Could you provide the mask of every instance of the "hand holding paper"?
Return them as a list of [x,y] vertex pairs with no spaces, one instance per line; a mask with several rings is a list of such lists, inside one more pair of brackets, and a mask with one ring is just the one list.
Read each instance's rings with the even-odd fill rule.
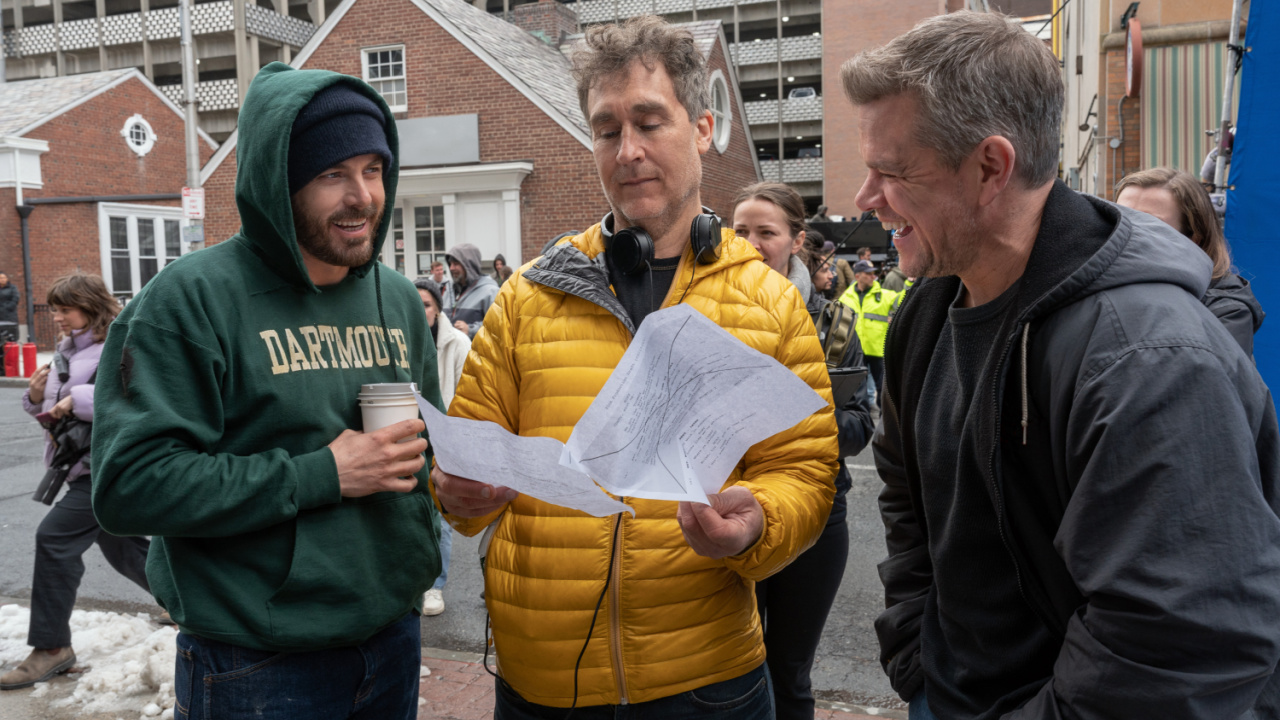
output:
[[[554,439],[542,437],[524,437],[512,434],[495,423],[447,417],[418,394],[417,401],[428,431],[438,468],[460,479],[478,481],[482,488],[470,488],[482,493],[486,483],[494,483],[556,505],[577,509],[597,517],[603,517],[621,512],[633,512],[628,506],[611,498],[586,475],[561,465],[559,461],[563,445]],[[470,502],[467,510],[477,516],[487,514],[501,505],[504,501],[481,512],[484,503]],[[451,487],[446,478],[446,489]]]
[[698,554],[714,559],[738,555],[754,545],[763,532],[763,509],[748,488],[733,486],[720,493],[708,496],[709,504],[703,505],[687,502],[680,502],[677,510],[677,518],[687,543]]
[[[649,315],[621,360],[577,424],[566,445],[550,438],[517,436],[494,423],[447,417],[419,396],[418,403],[427,426],[440,473],[432,475],[443,505],[456,515],[476,518],[493,512],[509,500],[497,495],[506,489],[600,517],[633,510],[605,493],[601,486],[616,496],[681,501],[681,525],[694,550],[711,557],[734,556],[756,541],[762,530],[763,512],[749,491],[739,488],[719,492],[750,446],[789,428],[827,405],[825,400],[777,360],[747,346],[688,305],[678,305]],[[688,502],[704,506],[693,511]]]
[[464,518],[482,517],[495,511],[518,496],[517,492],[506,487],[491,485],[449,474],[438,465],[431,471],[431,479],[436,489],[436,496],[443,508],[450,514]]

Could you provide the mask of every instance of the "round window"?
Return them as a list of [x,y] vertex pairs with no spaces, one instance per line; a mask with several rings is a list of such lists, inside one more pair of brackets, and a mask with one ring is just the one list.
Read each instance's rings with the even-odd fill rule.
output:
[[712,73],[710,81],[710,109],[714,119],[713,136],[713,143],[719,153],[723,153],[727,150],[731,133],[732,119],[729,89],[723,74],[719,69]]
[[139,114],[135,114],[127,119],[120,133],[129,148],[141,158],[151,151],[157,138],[153,129],[147,121]]

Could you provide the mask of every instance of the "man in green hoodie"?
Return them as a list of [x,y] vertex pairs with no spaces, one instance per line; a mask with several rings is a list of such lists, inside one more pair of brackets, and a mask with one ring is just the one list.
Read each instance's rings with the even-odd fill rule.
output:
[[323,71],[297,71],[275,62],[255,77],[240,113],[236,199],[243,226],[232,239],[172,263],[130,302],[109,333],[97,382],[98,420],[95,424],[93,503],[100,522],[111,534],[155,536],[147,567],[152,590],[180,627],[175,692],[179,716],[195,718],[416,718],[420,654],[419,602],[440,568],[433,505],[425,490],[423,423],[415,418],[364,434],[356,399],[362,383],[415,382],[427,398],[439,405],[435,351],[417,293],[407,278],[380,270],[376,258],[388,231],[385,208],[394,205],[398,144],[393,117],[376,91],[355,78]]

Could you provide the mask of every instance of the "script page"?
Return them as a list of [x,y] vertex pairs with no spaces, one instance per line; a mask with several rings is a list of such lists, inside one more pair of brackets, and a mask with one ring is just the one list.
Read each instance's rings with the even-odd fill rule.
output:
[[785,365],[746,345],[688,305],[681,304],[648,315],[616,369],[573,430],[560,461],[587,474],[617,496],[707,503],[706,496],[719,491],[750,446],[790,428],[828,403]]
[[464,478],[506,487],[546,502],[582,511],[596,517],[603,517],[623,512],[634,513],[630,507],[610,497],[585,474],[559,464],[563,445],[553,438],[518,436],[491,422],[448,417],[418,394],[417,401],[426,426],[437,464],[444,472]]

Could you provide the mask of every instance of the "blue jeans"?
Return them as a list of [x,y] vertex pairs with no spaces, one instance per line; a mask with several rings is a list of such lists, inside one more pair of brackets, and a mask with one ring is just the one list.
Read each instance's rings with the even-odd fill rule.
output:
[[441,562],[441,570],[431,589],[442,590],[446,584],[449,566],[453,533],[450,525],[436,512],[436,522],[439,535],[439,546]]
[[928,704],[926,693],[922,690],[910,701],[908,711],[908,720],[938,720],[931,710]]
[[297,653],[278,653],[239,647],[182,633],[178,634],[175,685],[175,719],[228,720],[311,720],[315,719],[410,720],[417,718],[421,656],[420,618],[412,612],[359,645],[329,650]]
[[[739,677],[675,695],[646,702],[624,705],[605,705],[578,707],[573,710],[573,720],[691,720],[695,718],[716,718],[720,720],[773,720],[772,689],[765,666],[761,666]],[[495,699],[494,720],[564,720],[568,709],[538,705],[527,701],[499,677],[495,682]]]

